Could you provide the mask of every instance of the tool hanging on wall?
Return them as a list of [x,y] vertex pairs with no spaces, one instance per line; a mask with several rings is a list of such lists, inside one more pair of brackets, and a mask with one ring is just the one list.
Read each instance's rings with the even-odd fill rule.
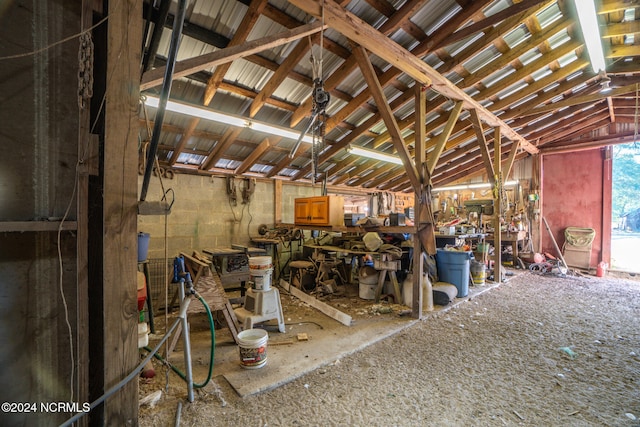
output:
[[237,206],[237,192],[235,182],[235,177],[233,176],[228,176],[226,179],[226,186],[227,194],[229,198],[229,202],[234,206]]
[[250,201],[252,195],[254,194],[255,190],[255,184],[256,180],[253,178],[245,178],[244,181],[242,193],[242,203],[247,205]]

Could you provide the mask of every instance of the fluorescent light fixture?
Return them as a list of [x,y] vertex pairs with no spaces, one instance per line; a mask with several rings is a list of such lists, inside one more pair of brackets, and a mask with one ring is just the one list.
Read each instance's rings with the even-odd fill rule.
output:
[[[299,139],[300,133],[286,128],[256,121],[242,116],[218,112],[202,107],[180,102],[168,100],[166,106],[166,110],[169,111],[233,126],[238,127],[250,128],[255,131],[283,137],[295,140]],[[152,107],[157,108],[159,104],[159,98],[151,95],[145,95],[145,105]],[[305,135],[302,139],[303,142],[312,143],[314,139],[309,135]]]
[[490,183],[477,183],[475,184],[470,184],[465,187],[468,189],[475,189],[488,188],[492,187]]
[[402,165],[402,160],[398,157],[387,154],[379,151],[367,149],[361,147],[355,146],[350,146],[347,148],[347,152],[353,155],[356,155],[395,164]]
[[[491,183],[473,183],[471,184],[467,184],[455,185],[443,187],[437,187],[432,189],[432,192],[452,191],[463,190],[469,190],[485,188],[491,188]],[[504,182],[504,187],[509,187],[517,185],[519,182],[516,180],[512,180]]]
[[575,5],[583,35],[584,40],[588,51],[594,73],[604,71],[606,66],[601,42],[601,38],[597,19],[597,15],[594,2],[593,0],[574,0]]

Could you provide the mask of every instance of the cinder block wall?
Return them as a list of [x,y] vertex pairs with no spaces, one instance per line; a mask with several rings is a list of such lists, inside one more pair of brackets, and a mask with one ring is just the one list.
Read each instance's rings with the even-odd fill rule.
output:
[[[249,203],[242,204],[242,191],[245,178],[236,178],[237,205],[232,205],[227,194],[226,178],[181,174],[176,174],[173,180],[163,180],[165,190],[172,189],[176,199],[167,218],[166,242],[168,258],[172,258],[180,252],[190,253],[195,250],[217,247],[228,247],[232,244],[249,245],[251,237],[258,237],[258,228],[262,223],[272,227],[275,217],[274,196],[275,186],[273,181],[257,181],[254,193]],[[150,234],[148,258],[165,258],[165,217],[161,215],[157,216],[140,216],[138,218],[138,231]],[[321,186],[283,184],[282,193],[282,210],[281,215],[283,223],[294,223],[294,198],[321,195]],[[152,177],[146,199],[148,201],[159,201],[163,195],[158,177]],[[139,190],[142,183],[141,175],[138,180]],[[168,191],[170,201],[173,193]]]

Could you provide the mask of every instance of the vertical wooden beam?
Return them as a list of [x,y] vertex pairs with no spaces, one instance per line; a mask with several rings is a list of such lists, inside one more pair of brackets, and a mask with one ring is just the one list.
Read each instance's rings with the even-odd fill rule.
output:
[[599,260],[607,263],[611,266],[611,246],[612,202],[612,146],[607,146],[602,149],[603,160],[602,165],[602,217],[601,247],[601,251]]
[[495,128],[494,132],[494,163],[496,167],[494,181],[493,179],[494,191],[494,196],[499,195],[494,200],[494,251],[495,255],[494,260],[494,280],[497,282],[501,282],[502,276],[501,253],[501,238],[500,217],[502,209],[502,200],[501,196],[503,189],[502,169],[501,160],[501,133],[500,128]]
[[[109,2],[107,74],[110,78],[106,90],[104,159],[104,225],[103,261],[104,265],[103,293],[104,301],[104,388],[108,389],[116,384],[134,369],[139,360],[138,351],[137,329],[138,317],[136,296],[137,246],[137,151],[140,51],[142,36],[142,3],[137,0],[122,0],[118,2]],[[138,416],[138,381],[131,381],[104,402],[104,420],[106,425],[136,425]]]
[[[542,161],[543,157],[539,154],[532,155],[532,184],[531,188],[542,198],[542,189],[541,187],[543,178]],[[534,252],[542,252],[542,225],[540,220],[542,212],[541,211],[542,205],[541,200],[537,202],[533,202],[537,204],[537,211],[531,219],[532,225],[532,232],[535,227],[536,232],[532,236],[533,240]]]
[[613,103],[612,98],[611,96],[610,96],[606,98],[607,100],[608,109],[611,122],[614,123],[616,122],[615,112]]
[[283,183],[281,179],[273,180],[274,186],[274,224],[278,224],[282,223],[282,203]]
[[[414,86],[415,96],[415,148],[414,153],[415,163],[421,184],[419,188],[415,188],[414,217],[419,227],[420,225],[419,220],[421,216],[425,201],[425,184],[429,184],[426,175],[426,152],[425,148],[426,128],[426,87],[416,82]],[[422,259],[423,246],[418,233],[415,233],[413,240],[413,286],[412,317],[418,319],[422,319],[422,310],[424,298],[429,297],[423,294],[422,281],[423,270]]]
[[415,140],[414,142],[415,146],[414,154],[415,164],[420,177],[424,179],[422,167],[426,160],[426,152],[425,148],[426,142],[426,115],[427,111],[426,106],[427,101],[426,96],[427,87],[416,82],[414,86],[415,98],[415,120],[414,124]]
[[[76,252],[77,268],[77,311],[76,315],[77,335],[76,343],[77,347],[76,356],[77,364],[77,399],[81,402],[89,402],[89,308],[88,285],[88,245],[89,233],[88,226],[89,212],[88,205],[89,171],[89,160],[86,156],[92,152],[92,142],[98,142],[91,137],[90,130],[90,103],[87,99],[87,106],[79,111],[78,148],[78,157],[80,161],[78,167],[77,192],[77,247]],[[92,24],[93,13],[92,0],[82,0],[82,29],[89,28]],[[82,420],[83,425],[87,425],[87,420]]]

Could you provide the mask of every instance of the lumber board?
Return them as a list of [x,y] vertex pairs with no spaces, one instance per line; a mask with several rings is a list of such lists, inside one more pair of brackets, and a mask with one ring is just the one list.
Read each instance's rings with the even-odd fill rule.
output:
[[[237,59],[252,55],[299,39],[318,32],[327,27],[322,25],[318,22],[313,23],[304,25],[295,29],[254,40],[196,57],[181,61],[176,63],[173,78],[174,80],[214,66],[231,62]],[[160,67],[144,73],[141,85],[141,90],[148,89],[160,85],[163,80],[165,67]]]
[[[112,387],[133,370],[139,362],[137,329],[138,317],[136,294],[137,252],[137,184],[138,156],[137,152],[140,54],[139,49],[142,39],[142,3],[137,0],[124,0],[109,3],[108,38],[107,43],[107,73],[110,83],[106,88],[103,196],[104,237],[102,246],[103,254],[103,276],[102,289],[104,308],[104,372],[95,375],[103,375],[105,389]],[[138,413],[138,381],[131,381],[104,402],[104,425],[128,425],[137,423]]]
[[280,285],[294,296],[314,308],[346,326],[351,326],[352,322],[352,317],[317,299],[307,294],[283,280],[281,280]]

